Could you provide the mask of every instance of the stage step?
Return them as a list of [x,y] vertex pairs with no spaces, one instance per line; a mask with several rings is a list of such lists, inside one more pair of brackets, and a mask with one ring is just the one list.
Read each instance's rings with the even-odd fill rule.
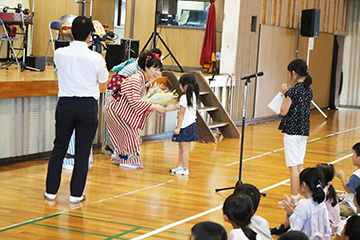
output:
[[[210,143],[216,143],[217,139],[214,135],[211,129],[218,128],[222,135],[226,138],[240,138],[240,133],[231,119],[223,107],[206,80],[200,71],[191,71],[190,73],[194,75],[198,83],[200,90],[200,101],[204,107],[198,107],[196,114],[197,116],[196,122],[198,131],[199,142]],[[167,85],[170,90],[176,90],[178,94],[181,92],[178,79],[175,74],[171,71],[163,71],[162,75],[168,78],[168,83]],[[207,112],[206,116],[209,115],[212,120],[212,123],[207,124],[200,113],[201,112]]]

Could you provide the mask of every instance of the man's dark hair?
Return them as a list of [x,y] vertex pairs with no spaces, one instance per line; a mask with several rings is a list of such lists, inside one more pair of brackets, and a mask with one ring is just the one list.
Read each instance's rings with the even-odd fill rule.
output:
[[195,240],[227,240],[227,233],[224,227],[221,225],[217,223],[209,221],[203,221],[205,222],[200,222],[194,225],[191,230],[192,235],[195,237]]
[[94,27],[92,22],[91,19],[84,16],[78,16],[73,20],[72,25],[71,31],[74,38],[74,40],[83,41],[85,41],[88,36],[91,32],[94,32]]

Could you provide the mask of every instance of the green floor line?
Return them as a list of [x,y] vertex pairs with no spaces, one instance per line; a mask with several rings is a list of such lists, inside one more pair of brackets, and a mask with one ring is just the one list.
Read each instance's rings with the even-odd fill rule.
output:
[[317,154],[325,155],[334,156],[338,156],[335,154],[326,153],[318,152],[306,151],[306,153]]
[[82,231],[72,229],[57,227],[49,225],[36,223],[31,223],[34,225],[56,229],[68,231],[72,232],[81,233],[89,235],[99,236],[108,238],[109,236],[101,234],[93,233]]
[[0,232],[4,232],[5,231],[14,229],[20,227],[30,224],[31,224],[44,220],[61,215],[59,214],[54,214],[52,215],[38,219],[33,220],[17,225],[2,229],[1,231],[0,229]]
[[352,151],[352,149],[347,149],[349,150],[346,150],[335,155],[338,156],[348,152]]
[[117,239],[119,238],[117,237],[120,237],[129,233],[131,233],[140,229],[142,229],[142,227],[139,227],[135,228],[131,230],[126,231],[122,233],[116,235],[108,238],[104,240]]
[[133,227],[137,228],[138,227],[150,230],[154,230],[154,228],[150,228],[141,226],[134,225],[123,223],[116,222],[112,221],[99,219],[94,218],[84,217],[70,214],[66,214],[62,213],[60,215],[68,216],[78,218],[90,220],[109,223],[120,225],[126,226]]
[[174,234],[186,236],[190,236],[191,235],[186,233],[182,233],[171,231],[163,231],[165,232]]

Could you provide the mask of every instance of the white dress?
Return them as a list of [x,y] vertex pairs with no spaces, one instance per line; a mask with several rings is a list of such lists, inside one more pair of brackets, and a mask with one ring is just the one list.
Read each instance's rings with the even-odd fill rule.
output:
[[328,214],[326,206],[324,202],[319,204],[314,202],[312,198],[303,199],[298,202],[295,209],[293,214],[289,217],[291,229],[289,230],[296,230],[300,231],[304,233],[308,236],[310,240],[330,240],[331,231],[330,227]]

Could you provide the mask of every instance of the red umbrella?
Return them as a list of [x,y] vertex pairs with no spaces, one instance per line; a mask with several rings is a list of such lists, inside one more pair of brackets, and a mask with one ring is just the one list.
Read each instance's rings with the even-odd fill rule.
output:
[[214,4],[215,0],[208,0],[211,4],[208,13],[207,22],[206,26],[204,39],[202,51],[200,60],[200,64],[202,65],[204,70],[208,72],[213,72],[214,69],[216,65],[216,30],[215,32],[216,22],[215,8]]

